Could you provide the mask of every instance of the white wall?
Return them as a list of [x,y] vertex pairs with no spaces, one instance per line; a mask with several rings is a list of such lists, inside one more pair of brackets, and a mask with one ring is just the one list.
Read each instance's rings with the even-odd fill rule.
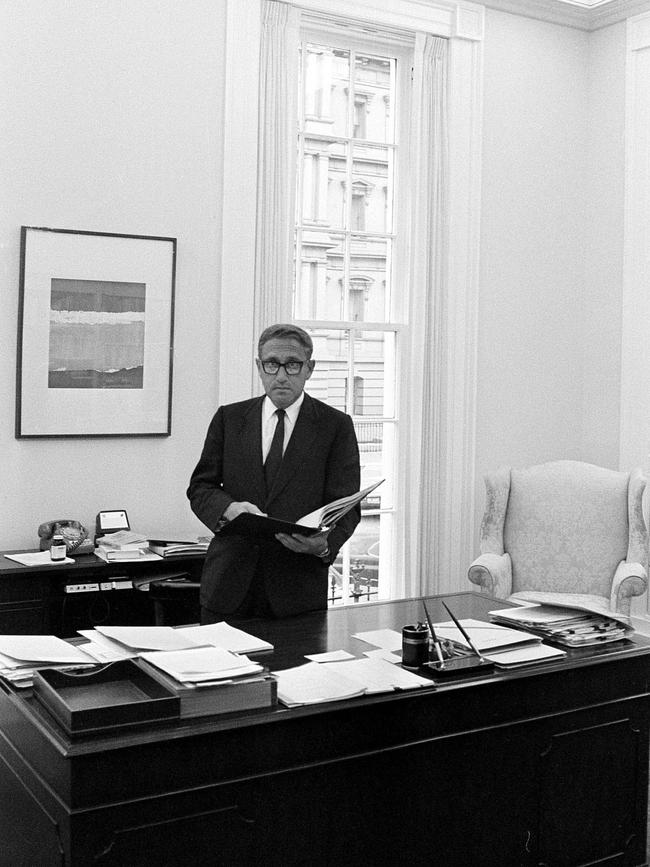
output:
[[[219,269],[222,129],[223,4],[212,0],[143,0],[126,4],[118,0],[68,0],[64,3],[14,0],[0,5],[0,113],[3,129],[0,139],[0,287],[3,313],[0,324],[0,549],[35,546],[37,525],[46,518],[76,517],[92,528],[98,509],[124,507],[137,529],[198,531],[201,527],[190,514],[184,491],[218,398]],[[15,365],[21,225],[178,237],[172,434],[171,438],[14,440]]]
[[483,473],[502,465],[522,466],[563,457],[618,467],[623,188],[624,24],[591,33],[487,10],[485,49],[482,232],[478,359],[477,450],[477,523],[484,504]]
[[[622,23],[590,33],[588,42],[587,85],[588,130],[585,155],[588,170],[586,179],[587,203],[585,218],[584,307],[581,315],[583,387],[582,392],[582,436],[581,459],[617,469],[619,460],[621,375],[621,327],[624,247],[625,87],[626,24]],[[632,467],[621,465],[621,469],[628,470]]]
[[[125,507],[137,529],[196,532],[202,527],[191,516],[184,491],[219,396],[244,395],[250,388],[249,370],[219,379],[219,327],[228,346],[240,347],[237,314],[251,302],[250,288],[240,283],[220,299],[221,209],[240,185],[253,183],[245,160],[223,186],[222,118],[224,93],[225,3],[221,0],[143,0],[125,5],[121,0],[14,1],[0,5],[0,115],[5,122],[0,140],[0,288],[4,311],[0,321],[0,549],[35,546],[37,523],[54,516],[76,516],[91,526],[98,509]],[[483,502],[482,473],[502,463],[518,465],[564,456],[617,465],[622,200],[622,63],[624,24],[591,34],[487,9],[486,13],[480,309],[478,345],[477,523]],[[75,440],[14,440],[16,331],[20,225],[173,236],[178,238],[173,414],[171,438]],[[251,238],[254,227],[243,227],[241,237]]]

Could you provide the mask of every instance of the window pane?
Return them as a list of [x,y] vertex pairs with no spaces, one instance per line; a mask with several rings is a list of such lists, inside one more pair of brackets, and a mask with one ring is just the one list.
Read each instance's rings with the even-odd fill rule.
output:
[[349,332],[344,329],[320,329],[310,331],[314,346],[313,357],[316,363],[313,374],[306,384],[306,390],[314,397],[321,400],[342,411],[347,411],[349,379]]
[[395,336],[393,332],[366,331],[357,333],[354,343],[354,358],[353,369],[354,383],[352,412],[356,416],[393,417],[395,402],[394,386],[395,378]]
[[345,190],[347,147],[345,143],[328,141],[306,136],[304,146],[302,176],[301,220],[305,223],[318,223],[336,228],[343,228],[345,224]]
[[394,83],[394,65],[390,59],[356,54],[354,65],[354,100],[353,137],[359,139],[368,139],[373,141],[389,143],[394,142],[392,108],[392,91]]
[[391,242],[383,238],[367,238],[353,236],[350,241],[349,306],[349,321],[382,322],[387,321],[387,313],[389,305],[389,283]]
[[304,50],[304,127],[306,132],[315,132],[327,135],[347,136],[350,65],[349,52],[321,45],[307,44]]
[[[389,162],[392,158],[392,150],[374,145],[355,144],[353,154],[352,179],[352,210],[350,228],[353,232],[391,233],[392,229],[392,186],[389,173]],[[361,219],[357,218],[359,213],[363,215]],[[355,203],[359,206],[355,212]]]
[[386,518],[378,514],[370,515],[364,514],[349,544],[349,589],[350,601],[371,601],[377,598],[378,588],[380,523]]
[[296,274],[296,290],[294,302],[294,316],[299,319],[315,319],[340,320],[344,318],[344,258],[345,240],[343,236],[327,232],[304,230],[301,234],[300,247],[297,251],[298,255],[299,268]]

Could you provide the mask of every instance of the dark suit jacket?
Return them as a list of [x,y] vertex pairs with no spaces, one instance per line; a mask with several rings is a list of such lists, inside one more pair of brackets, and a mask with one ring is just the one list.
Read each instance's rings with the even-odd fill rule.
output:
[[216,534],[208,550],[201,583],[201,605],[213,611],[231,613],[237,609],[245,597],[258,566],[263,572],[267,598],[274,616],[283,616],[326,607],[328,567],[342,545],[351,535],[360,519],[359,506],[347,513],[329,535],[330,558],[327,562],[313,555],[296,554],[274,540],[259,542],[243,536],[221,536],[216,532],[225,509],[234,501],[249,501],[271,516],[294,522],[331,501],[355,492],[361,487],[358,445],[351,418],[347,415],[306,394],[271,492],[266,493],[262,460],[261,427],[262,397],[220,407],[210,423],[201,457],[192,475],[187,493],[193,513]]

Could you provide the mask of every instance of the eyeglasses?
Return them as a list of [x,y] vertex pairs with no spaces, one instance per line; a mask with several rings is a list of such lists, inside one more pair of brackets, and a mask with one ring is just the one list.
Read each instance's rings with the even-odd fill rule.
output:
[[267,375],[276,375],[281,367],[285,370],[286,374],[290,376],[294,376],[299,374],[303,368],[304,362],[300,361],[289,361],[285,363],[280,363],[273,360],[264,361],[260,360],[262,368]]

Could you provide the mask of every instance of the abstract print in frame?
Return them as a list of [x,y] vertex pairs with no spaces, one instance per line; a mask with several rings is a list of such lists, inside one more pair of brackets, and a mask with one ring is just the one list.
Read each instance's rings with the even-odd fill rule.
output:
[[15,437],[136,436],[170,436],[171,425],[172,369],[176,238],[170,238],[22,226],[21,248]]

